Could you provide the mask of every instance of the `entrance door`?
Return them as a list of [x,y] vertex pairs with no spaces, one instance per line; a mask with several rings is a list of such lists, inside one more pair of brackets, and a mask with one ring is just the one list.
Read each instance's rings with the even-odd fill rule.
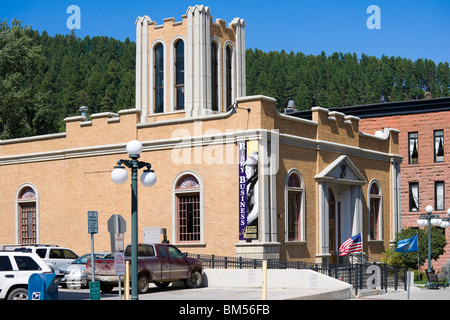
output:
[[336,249],[336,211],[335,213],[336,208],[336,204],[334,194],[331,189],[328,189],[328,195],[329,217],[329,253],[331,254],[330,261],[332,264],[336,262],[336,257],[335,253]]

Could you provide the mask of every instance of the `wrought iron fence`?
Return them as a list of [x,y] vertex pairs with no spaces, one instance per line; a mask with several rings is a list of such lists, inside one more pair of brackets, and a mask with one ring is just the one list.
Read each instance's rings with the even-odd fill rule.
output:
[[[296,261],[267,260],[267,269],[309,269],[348,283],[352,285],[356,293],[360,290],[369,288],[372,284],[383,290],[387,290],[387,288],[402,289],[407,289],[407,284],[406,279],[407,271],[406,267],[390,266],[384,263],[376,262],[378,263],[350,263],[328,264],[321,264]],[[227,269],[258,269],[262,268],[263,260],[238,257],[230,257],[213,255],[193,254],[188,255],[202,261],[204,268]]]

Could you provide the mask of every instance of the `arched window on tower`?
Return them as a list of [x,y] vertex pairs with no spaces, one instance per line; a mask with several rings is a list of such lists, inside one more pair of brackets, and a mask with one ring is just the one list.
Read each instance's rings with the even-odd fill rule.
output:
[[218,45],[216,41],[212,41],[211,48],[211,65],[212,77],[211,81],[212,85],[212,110],[214,111],[218,111],[219,109],[219,79],[218,81],[219,74],[219,70],[218,49]]
[[185,76],[184,78],[185,73],[184,58],[184,40],[178,40],[175,45],[175,110],[184,110],[184,82]]
[[162,113],[164,110],[164,48],[162,43],[160,43],[155,46],[154,51],[154,90],[155,96],[154,100],[155,106],[154,113]]
[[226,48],[226,63],[225,67],[226,67],[225,73],[226,89],[226,107],[227,111],[228,109],[232,104],[233,103],[232,98],[232,69],[233,71],[232,64],[233,60],[232,57],[233,49],[231,45],[227,45]]

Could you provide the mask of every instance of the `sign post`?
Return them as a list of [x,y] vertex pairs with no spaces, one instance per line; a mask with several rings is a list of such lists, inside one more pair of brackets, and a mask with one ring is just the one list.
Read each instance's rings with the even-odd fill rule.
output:
[[108,232],[110,233],[111,245],[111,251],[114,255],[115,261],[115,272],[118,276],[119,298],[121,301],[121,276],[125,274],[125,269],[124,246],[124,242],[123,235],[126,231],[126,222],[121,215],[116,214],[112,215],[108,221]]
[[117,276],[118,274],[119,297],[119,300],[122,300],[121,293],[121,276],[124,275],[125,275],[125,259],[124,252],[120,252],[118,251],[114,253],[115,263],[115,272]]
[[100,300],[100,287],[99,282],[95,282],[95,261],[94,238],[94,234],[98,233],[98,211],[88,211],[88,231],[91,235],[91,262],[92,276],[92,280],[89,285],[90,289],[90,300]]

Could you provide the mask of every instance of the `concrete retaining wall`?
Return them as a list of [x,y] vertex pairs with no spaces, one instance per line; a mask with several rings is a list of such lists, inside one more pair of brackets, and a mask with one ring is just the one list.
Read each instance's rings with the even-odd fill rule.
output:
[[[285,270],[273,269],[267,269],[267,289],[274,289],[280,288],[291,289],[312,289],[336,291],[348,289],[350,293],[353,287],[349,284],[316,272],[311,270],[303,270],[289,269]],[[204,269],[203,286],[215,288],[262,288],[262,269]]]

